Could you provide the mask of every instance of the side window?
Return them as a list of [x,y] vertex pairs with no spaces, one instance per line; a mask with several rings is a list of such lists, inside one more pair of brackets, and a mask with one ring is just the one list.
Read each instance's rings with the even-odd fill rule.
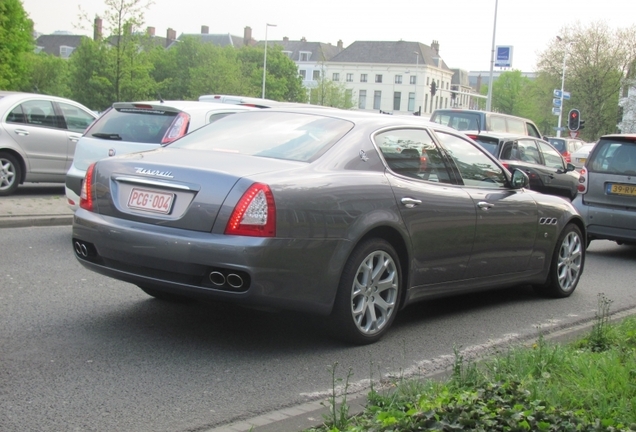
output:
[[24,110],[26,114],[26,120],[29,125],[49,127],[56,127],[57,125],[55,113],[53,108],[53,104],[49,101],[39,100],[30,100],[32,101],[27,101],[22,104]]
[[535,140],[529,139],[519,140],[517,144],[518,144],[518,156],[517,160],[529,163],[536,164],[542,164],[540,155]]
[[527,134],[530,136],[538,138],[541,138],[541,135],[535,125],[531,123],[526,123],[527,130]]
[[522,135],[526,135],[525,125],[523,121],[521,120],[516,119],[512,118],[507,118],[507,127],[508,132]]
[[489,129],[487,130],[501,132],[505,132],[507,131],[506,120],[505,118],[497,116],[491,116],[489,120],[490,124],[489,125]]
[[506,178],[502,169],[492,160],[487,156],[485,152],[465,139],[444,132],[436,131],[438,138],[455,163],[462,177],[463,185],[497,189],[506,187]]
[[415,179],[446,183],[450,183],[450,177],[441,153],[428,132],[421,129],[402,129],[383,132],[374,137],[375,142],[390,170],[397,174]]
[[554,148],[547,144],[539,141],[539,145],[541,149],[545,161],[545,165],[552,168],[561,169],[565,169],[564,163],[562,158],[560,154]]
[[60,102],[58,104],[62,111],[67,128],[70,131],[79,133],[83,133],[86,129],[94,120],[93,116],[81,109],[72,105]]
[[22,106],[23,105],[18,105],[9,113],[6,119],[7,123],[26,123],[26,120]]

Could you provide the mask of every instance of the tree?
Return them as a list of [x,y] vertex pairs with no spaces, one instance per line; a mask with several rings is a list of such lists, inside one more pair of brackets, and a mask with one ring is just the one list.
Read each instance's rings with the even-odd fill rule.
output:
[[23,91],[66,97],[70,97],[69,82],[69,64],[67,60],[56,56],[44,53],[30,53],[25,57],[30,66],[30,72],[27,79],[22,88]]
[[323,69],[320,74],[320,78],[316,80],[316,86],[310,89],[310,103],[318,105],[346,109],[351,109],[354,105],[352,99],[352,92],[347,90],[344,84],[339,82],[334,82],[326,77]]
[[33,29],[33,24],[23,7],[21,0],[2,0],[0,3],[0,89],[11,90],[17,90],[25,85],[29,67],[27,57],[28,54],[34,52]]
[[112,58],[114,51],[105,44],[101,42],[86,38],[82,40],[81,44],[73,53],[69,59],[69,78],[71,99],[75,100],[94,110],[101,111],[111,106],[116,99],[112,79],[114,62]]
[[562,29],[560,41],[556,40],[540,55],[538,63],[539,76],[546,75],[545,81],[550,81],[559,89],[564,56],[566,60],[565,89],[571,94],[571,99],[565,102],[561,112],[566,113],[573,108],[580,109],[582,120],[585,120],[585,128],[581,132],[583,139],[590,141],[597,139],[601,134],[616,132],[619,114],[618,100],[623,81],[626,77],[630,65],[636,57],[636,27],[625,29],[610,29],[606,23],[598,22],[583,28],[579,23]]
[[495,111],[507,114],[525,117],[531,110],[530,106],[531,102],[528,97],[530,86],[530,79],[521,75],[523,74],[518,70],[514,70],[501,73],[497,80],[493,84],[493,97],[492,104]]

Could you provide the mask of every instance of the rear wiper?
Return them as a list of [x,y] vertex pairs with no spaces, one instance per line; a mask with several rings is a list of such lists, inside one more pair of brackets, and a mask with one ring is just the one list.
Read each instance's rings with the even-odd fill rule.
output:
[[113,133],[112,134],[106,133],[96,133],[92,134],[93,137],[113,140],[122,140],[122,138],[120,135]]

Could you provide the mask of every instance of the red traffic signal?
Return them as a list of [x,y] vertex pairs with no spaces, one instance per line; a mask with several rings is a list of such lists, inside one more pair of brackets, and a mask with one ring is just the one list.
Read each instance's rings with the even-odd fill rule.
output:
[[577,109],[573,109],[569,111],[568,118],[568,129],[571,131],[576,131],[580,129],[580,123],[581,125],[580,116],[580,111]]

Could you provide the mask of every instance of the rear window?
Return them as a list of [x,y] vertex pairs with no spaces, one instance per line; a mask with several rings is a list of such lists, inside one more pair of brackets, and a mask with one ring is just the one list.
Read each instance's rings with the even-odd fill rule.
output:
[[174,111],[166,111],[158,109],[147,109],[141,108],[128,107],[124,108],[114,108],[105,113],[99,118],[95,122],[87,132],[89,136],[140,143],[161,144],[163,139],[179,113]]
[[499,140],[494,138],[481,137],[477,137],[475,140],[486,150],[491,154],[496,157],[497,157],[497,152]]
[[481,115],[477,113],[463,112],[436,112],[431,119],[431,121],[447,126],[457,130],[482,130],[485,128],[480,119]]
[[598,172],[622,175],[636,175],[636,142],[630,142],[618,140],[602,139],[596,144],[593,155],[588,164],[588,169],[593,172]]
[[561,139],[550,138],[548,142],[560,152],[562,153],[566,150],[565,145],[565,140]]
[[309,162],[316,159],[354,127],[350,121],[310,114],[263,111],[242,112],[228,116],[195,131],[171,144],[170,147],[237,153],[279,159]]

